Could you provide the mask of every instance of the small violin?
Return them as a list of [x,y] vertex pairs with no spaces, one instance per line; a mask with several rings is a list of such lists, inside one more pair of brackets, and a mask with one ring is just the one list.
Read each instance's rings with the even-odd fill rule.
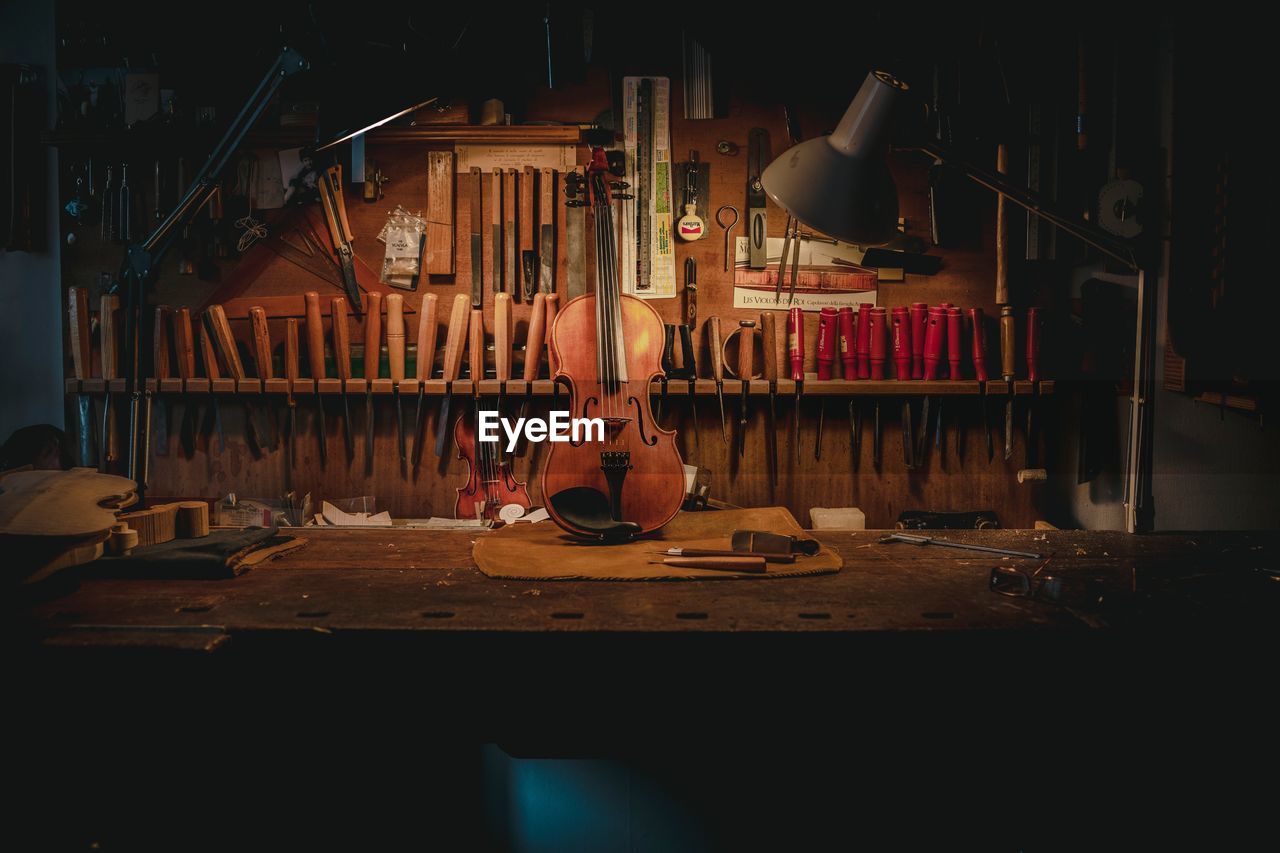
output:
[[621,292],[612,196],[606,178],[608,167],[604,150],[596,147],[587,171],[595,228],[596,290],[565,303],[548,333],[552,380],[570,387],[570,416],[603,421],[603,441],[585,429],[576,441],[552,443],[542,473],[542,491],[550,517],[569,533],[610,541],[621,541],[662,528],[680,509],[686,492],[683,465],[675,440],[676,432],[658,427],[650,409],[650,383],[660,376],[665,331],[660,316],[646,301]]

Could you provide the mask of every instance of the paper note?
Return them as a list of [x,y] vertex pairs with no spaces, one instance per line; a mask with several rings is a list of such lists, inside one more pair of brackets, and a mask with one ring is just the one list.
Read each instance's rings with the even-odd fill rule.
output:
[[472,167],[479,167],[487,174],[495,168],[522,170],[526,166],[564,171],[572,169],[576,166],[575,145],[500,144],[471,144],[456,146],[456,172],[468,174]]

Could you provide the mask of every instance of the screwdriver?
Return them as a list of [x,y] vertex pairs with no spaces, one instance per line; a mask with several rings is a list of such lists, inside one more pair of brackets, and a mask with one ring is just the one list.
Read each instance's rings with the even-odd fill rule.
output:
[[799,461],[799,442],[798,438],[800,419],[800,403],[804,378],[803,366],[804,362],[804,327],[803,312],[801,308],[794,307],[788,310],[787,330],[788,346],[788,354],[795,395],[793,414],[792,435],[792,444],[795,448],[797,461]]

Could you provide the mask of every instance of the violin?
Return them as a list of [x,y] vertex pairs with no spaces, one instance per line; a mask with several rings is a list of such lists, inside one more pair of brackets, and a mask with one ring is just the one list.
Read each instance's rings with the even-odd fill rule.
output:
[[649,383],[660,376],[665,331],[660,316],[646,301],[621,292],[611,193],[606,178],[608,168],[604,150],[596,147],[587,171],[594,221],[597,281],[595,292],[572,299],[560,309],[548,333],[552,380],[569,388],[571,417],[602,420],[603,438],[584,429],[574,441],[552,442],[542,472],[542,490],[550,517],[569,533],[609,541],[623,541],[661,528],[679,512],[686,491],[683,464],[675,442],[676,432],[657,426],[650,407]]
[[472,311],[469,338],[469,355],[473,394],[473,405],[470,412],[464,412],[455,423],[454,436],[459,458],[467,461],[468,473],[462,485],[456,489],[455,518],[497,520],[505,506],[515,505],[521,508],[520,516],[531,507],[531,500],[525,484],[515,478],[503,435],[498,442],[477,442],[476,432],[481,413],[485,411],[500,413],[505,384],[510,379],[512,319],[510,294],[495,294],[494,310],[495,330],[496,376],[500,383],[500,393],[496,401],[488,401],[481,395],[479,382],[484,373],[484,337],[482,312],[478,309]]

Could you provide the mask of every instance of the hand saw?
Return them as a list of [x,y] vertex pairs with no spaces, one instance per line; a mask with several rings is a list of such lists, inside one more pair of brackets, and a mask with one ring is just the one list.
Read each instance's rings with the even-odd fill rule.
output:
[[335,165],[318,174],[319,192],[333,246],[337,253],[342,279],[349,301],[357,314],[364,313],[354,267],[354,251],[351,244],[353,239],[347,217],[342,190],[342,171],[340,165]]

